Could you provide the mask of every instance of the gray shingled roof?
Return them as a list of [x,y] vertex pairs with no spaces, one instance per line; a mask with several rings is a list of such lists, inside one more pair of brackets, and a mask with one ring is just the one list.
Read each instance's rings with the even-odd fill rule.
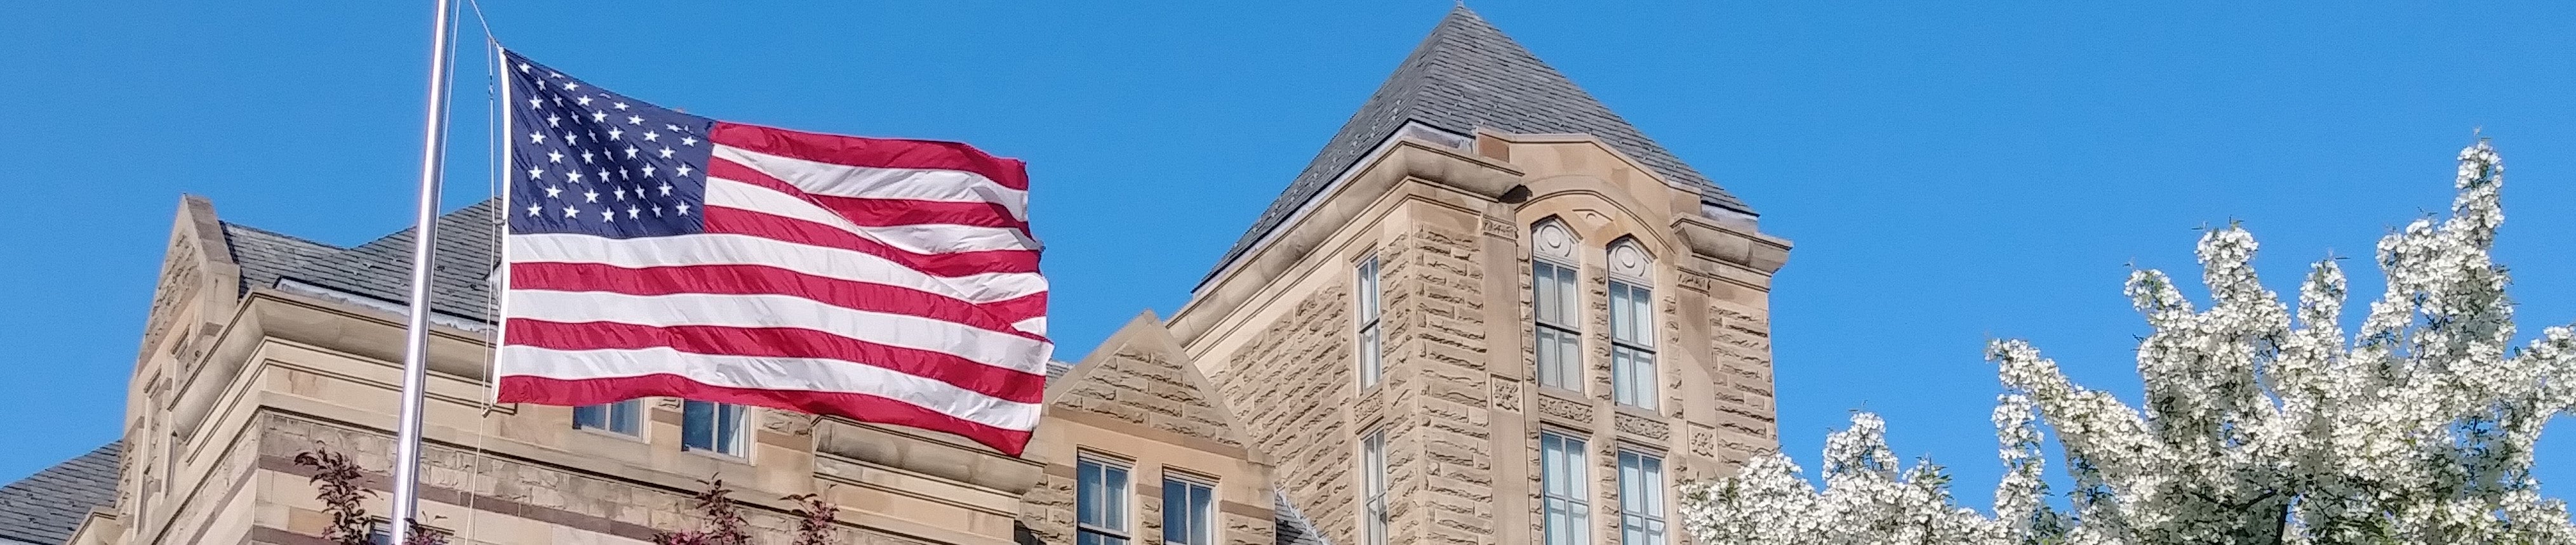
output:
[[[224,223],[225,233],[237,263],[243,268],[243,290],[273,286],[281,277],[397,303],[407,303],[413,229],[405,229],[352,248],[343,248],[228,222]],[[491,292],[488,280],[497,266],[498,232],[497,200],[488,200],[442,215],[435,226],[438,236],[434,267],[432,308],[437,312],[488,321]]]
[[66,542],[92,509],[104,506],[113,500],[117,484],[121,442],[113,442],[0,488],[0,541],[13,540],[43,544],[58,544]]
[[1330,545],[1330,543],[1313,525],[1287,498],[1283,493],[1273,489],[1274,505],[1275,541],[1276,545]]
[[1700,188],[1704,203],[1748,214],[1754,210],[1644,134],[1556,70],[1464,6],[1455,7],[1363,105],[1215,265],[1219,271],[1243,253],[1378,144],[1391,136],[1409,120],[1463,135],[1480,127],[1515,133],[1580,133],[1593,135],[1670,180]]

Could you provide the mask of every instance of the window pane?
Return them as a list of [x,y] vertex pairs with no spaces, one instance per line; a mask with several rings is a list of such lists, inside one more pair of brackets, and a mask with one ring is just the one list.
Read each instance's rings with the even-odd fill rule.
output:
[[733,404],[720,404],[718,408],[719,417],[716,422],[716,430],[718,438],[716,443],[718,452],[727,454],[740,455],[747,451],[743,435],[744,428],[742,421],[749,407]]
[[1098,525],[1102,523],[1101,501],[1103,496],[1101,468],[1097,463],[1082,459],[1078,464],[1077,502],[1078,520],[1079,524]]
[[716,439],[714,435],[716,403],[712,403],[691,400],[684,402],[683,449],[709,450],[713,448]]
[[574,424],[576,428],[599,428],[604,427],[607,419],[607,405],[586,405],[574,407]]
[[1128,526],[1128,503],[1125,497],[1128,486],[1128,476],[1127,469],[1123,467],[1104,467],[1104,492],[1103,496],[1104,526],[1124,532]]
[[608,430],[629,435],[639,435],[641,428],[640,424],[643,405],[643,399],[631,399],[609,405]]

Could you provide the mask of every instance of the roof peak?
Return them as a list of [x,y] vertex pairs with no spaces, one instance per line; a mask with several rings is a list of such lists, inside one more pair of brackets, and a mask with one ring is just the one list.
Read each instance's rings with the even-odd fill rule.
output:
[[1209,274],[1208,281],[1277,228],[1371,150],[1411,122],[1459,134],[1472,134],[1479,127],[1515,133],[1579,133],[1592,135],[1669,181],[1699,188],[1705,204],[1751,215],[1751,208],[1648,137],[1564,75],[1460,2],[1451,9],[1229,250]]

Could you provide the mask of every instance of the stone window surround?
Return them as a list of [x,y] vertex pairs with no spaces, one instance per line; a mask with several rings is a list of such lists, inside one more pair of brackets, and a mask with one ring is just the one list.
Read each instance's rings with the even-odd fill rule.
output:
[[[748,405],[732,404],[679,399],[682,452],[740,464],[750,464],[754,442],[753,413],[761,409]],[[687,427],[688,420],[686,407],[690,403],[706,403],[714,405],[715,414],[720,414],[725,406],[739,407],[733,425],[736,429],[733,442],[736,452],[726,452],[718,448],[695,448],[688,446]],[[710,436],[710,442],[717,440]]]

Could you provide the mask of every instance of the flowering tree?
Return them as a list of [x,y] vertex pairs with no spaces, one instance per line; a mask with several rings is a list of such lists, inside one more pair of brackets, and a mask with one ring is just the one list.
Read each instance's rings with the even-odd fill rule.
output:
[[[1853,428],[1828,439],[1825,491],[1811,491],[1784,456],[1760,458],[1734,478],[1686,485],[1683,509],[1687,527],[1707,544],[1905,543],[2248,544],[2267,543],[2576,543],[2564,502],[2540,497],[2531,473],[2533,444],[2550,417],[2576,409],[2576,330],[2555,326],[2517,351],[2504,270],[2488,259],[2500,213],[2501,161],[2483,141],[2462,151],[2451,218],[2419,220],[2381,240],[2376,251],[2388,291],[2370,306],[2357,335],[2347,336],[2339,322],[2348,284],[2338,264],[2327,259],[2309,269],[2294,309],[2260,284],[2250,263],[2257,246],[2250,234],[2234,225],[2205,234],[2197,251],[2212,304],[2198,311],[2159,270],[2134,271],[2126,291],[2154,331],[2137,349],[2145,403],[2132,408],[2108,393],[2076,386],[2025,341],[1997,341],[1988,349],[2006,388],[1995,418],[2007,470],[1991,519],[1951,507],[1935,471],[1896,476],[1884,457],[1877,417],[1857,414]],[[2041,420],[2059,432],[2073,486],[2065,514],[2047,508],[2038,445]]]

